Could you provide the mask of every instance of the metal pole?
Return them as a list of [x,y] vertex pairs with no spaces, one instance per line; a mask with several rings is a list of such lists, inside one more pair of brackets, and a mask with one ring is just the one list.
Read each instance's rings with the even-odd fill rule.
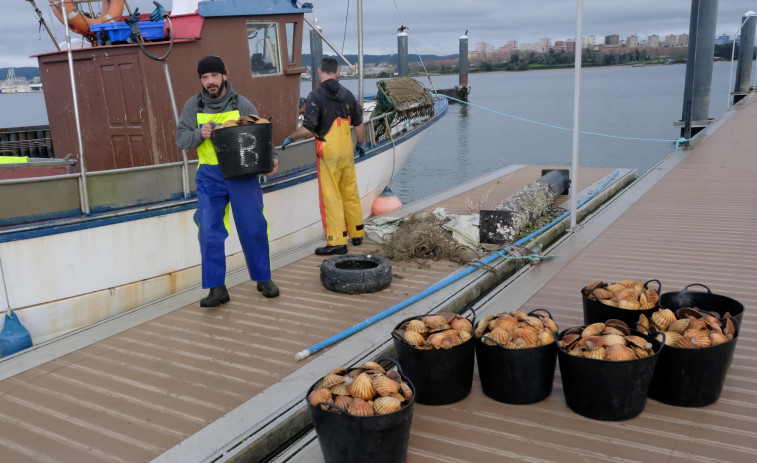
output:
[[[754,51],[755,29],[757,22],[757,14],[753,11],[749,11],[743,16],[740,31],[739,54],[736,75],[736,79],[734,83],[733,91],[740,93],[748,93],[750,89],[752,58]],[[734,95],[733,102],[734,104],[744,97],[740,95]],[[733,70],[733,60],[732,62],[731,70]],[[735,47],[735,37],[734,39],[734,49]]]
[[[173,89],[168,66],[166,60],[162,60],[171,103],[176,123],[178,126],[179,117]],[[188,163],[188,160],[186,150],[182,149],[183,162],[182,169],[182,180],[184,196],[185,199],[189,197]]]
[[315,90],[320,84],[320,78],[317,70],[323,58],[322,43],[321,37],[318,30],[310,30],[310,37],[311,61],[311,70],[312,90]]
[[405,30],[405,26],[401,26],[398,30],[397,38],[398,42],[398,77],[406,77],[408,74],[408,36]]
[[[685,82],[683,107],[687,109],[687,102],[689,111],[682,114],[682,121],[692,123],[708,120],[713,65],[714,45],[716,30],[718,0],[692,0],[689,36],[689,44]],[[695,133],[685,133],[684,137],[688,139]]]
[[[581,61],[582,51],[579,45],[575,53],[574,88],[573,138],[571,174],[570,202],[571,218],[570,231],[575,231],[577,228],[577,209],[578,163],[579,145],[580,91]],[[582,10],[583,0],[577,0],[576,11],[576,43],[580,44],[582,40]]]
[[467,30],[465,34],[459,38],[459,87],[463,88],[468,86],[468,41]]
[[66,43],[71,84],[74,111],[79,151],[80,179],[80,203],[83,214],[88,215],[90,212],[88,198],[88,192],[86,178],[86,169],[85,165],[79,113],[76,88],[76,83],[74,75],[70,31],[68,24],[68,16],[65,11],[64,3],[71,3],[72,0],[57,2],[57,4],[61,4],[62,11],[62,16],[64,19],[64,27],[66,31]]
[[359,93],[359,97],[358,101],[361,109],[363,108],[364,100],[364,82],[363,71],[364,67],[363,44],[363,0],[358,0],[357,4],[358,22],[358,71]]

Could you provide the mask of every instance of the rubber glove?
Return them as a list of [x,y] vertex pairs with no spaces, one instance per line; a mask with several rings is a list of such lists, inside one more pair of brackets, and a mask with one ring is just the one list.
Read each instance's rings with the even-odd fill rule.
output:
[[284,150],[287,145],[292,143],[292,141],[291,137],[287,137],[283,142],[281,146],[281,149]]
[[153,1],[153,3],[156,7],[156,8],[151,14],[149,19],[153,22],[157,22],[159,21],[168,15],[167,11],[163,8],[161,4],[156,1]]
[[354,154],[361,157],[365,155],[365,149],[368,148],[364,145],[358,144],[356,144]]
[[127,25],[131,26],[136,25],[139,21],[139,8],[137,7],[133,12],[131,16],[125,18],[124,21]]

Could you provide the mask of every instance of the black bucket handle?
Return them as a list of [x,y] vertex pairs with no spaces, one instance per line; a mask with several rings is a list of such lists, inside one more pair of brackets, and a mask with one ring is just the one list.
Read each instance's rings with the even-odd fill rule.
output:
[[706,290],[707,292],[707,294],[712,294],[710,288],[703,284],[699,283],[693,283],[688,285],[681,291],[686,292],[687,292],[690,287],[695,286],[700,286]]
[[[661,343],[660,348],[660,352],[665,345],[666,337],[664,331],[657,331],[653,334],[648,328],[638,322],[636,323],[637,331],[642,332],[642,330],[637,328],[643,328],[644,330],[643,334],[645,334],[648,336],[654,336]],[[662,336],[661,340],[657,337]]]
[[489,337],[489,336],[484,335],[480,338],[481,340],[486,339],[490,341],[503,348],[507,348],[499,342]]
[[662,285],[660,280],[656,279],[651,279],[647,281],[646,281],[643,286],[646,288],[648,288],[649,283],[653,282],[657,282],[658,286],[657,291],[658,295],[661,295],[662,293]]
[[330,409],[334,409],[339,412],[344,414],[349,415],[349,412],[342,408],[332,403],[326,402],[321,402],[315,405],[317,407],[322,406],[326,406],[330,408]]

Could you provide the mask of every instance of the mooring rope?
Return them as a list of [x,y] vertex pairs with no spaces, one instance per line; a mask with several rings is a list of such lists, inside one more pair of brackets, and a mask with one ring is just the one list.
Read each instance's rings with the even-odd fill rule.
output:
[[[528,119],[502,112],[461,100],[445,95],[431,92],[432,95],[444,97],[448,99],[497,114],[503,116],[530,123],[570,132],[574,132],[572,128],[567,128]],[[674,140],[666,139],[631,137],[620,136],[584,131],[578,131],[578,133],[589,135],[611,138],[629,140],[667,142],[676,143],[677,148],[683,143],[689,141],[689,139],[681,138]]]

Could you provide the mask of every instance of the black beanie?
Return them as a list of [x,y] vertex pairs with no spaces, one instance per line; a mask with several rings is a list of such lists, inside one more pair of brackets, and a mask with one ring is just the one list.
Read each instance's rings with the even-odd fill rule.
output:
[[200,78],[203,74],[216,72],[222,74],[227,74],[227,70],[223,61],[217,56],[208,56],[198,61],[198,74]]

